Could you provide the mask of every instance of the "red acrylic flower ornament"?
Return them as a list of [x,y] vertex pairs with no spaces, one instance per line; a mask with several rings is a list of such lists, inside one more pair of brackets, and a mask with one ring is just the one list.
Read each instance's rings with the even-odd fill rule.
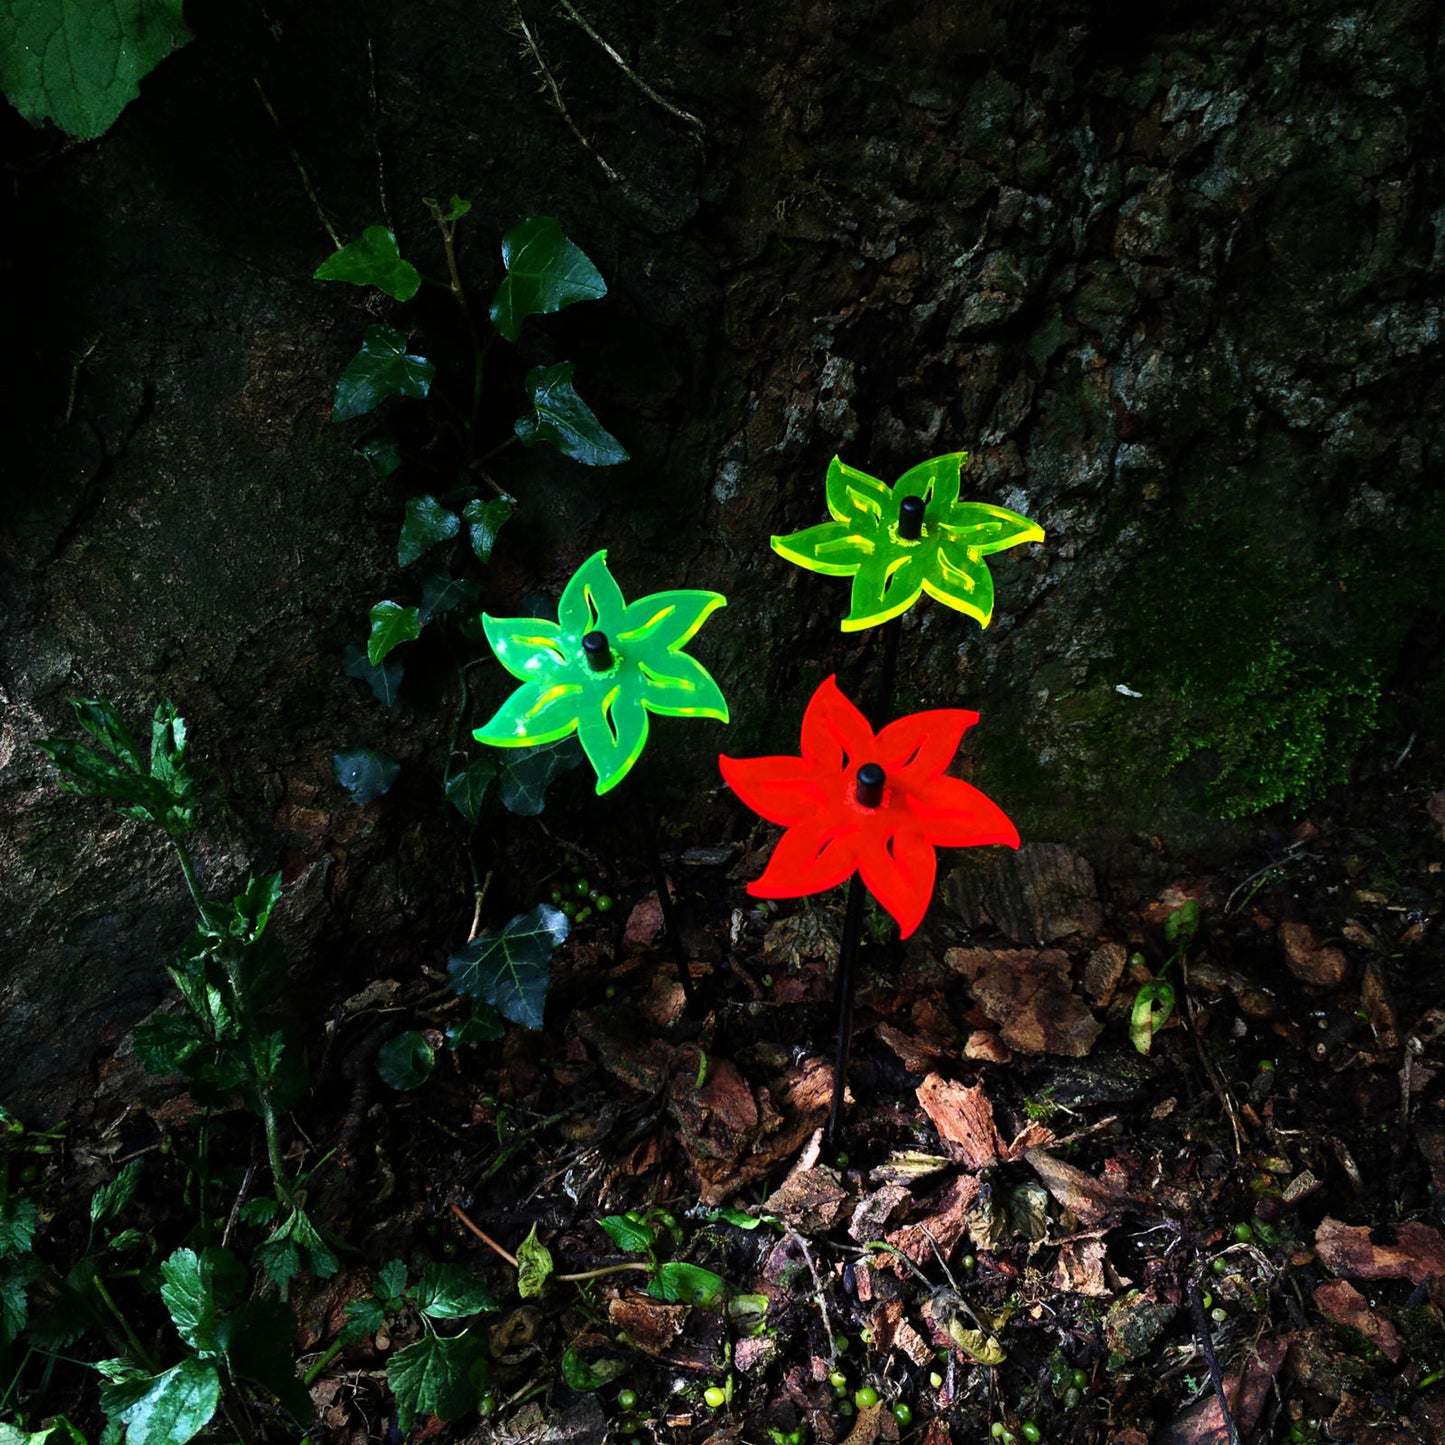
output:
[[752,896],[771,898],[798,897],[835,887],[858,870],[865,886],[898,923],[905,939],[919,926],[931,899],[936,878],[936,848],[998,844],[1019,847],[1017,828],[996,804],[969,783],[946,774],[964,732],[979,719],[976,712],[955,709],[923,711],[895,720],[876,733],[830,677],[821,684],[806,707],[801,730],[801,757],[718,758],[723,776],[736,795],[763,818],[786,827],[763,874],[747,887]]

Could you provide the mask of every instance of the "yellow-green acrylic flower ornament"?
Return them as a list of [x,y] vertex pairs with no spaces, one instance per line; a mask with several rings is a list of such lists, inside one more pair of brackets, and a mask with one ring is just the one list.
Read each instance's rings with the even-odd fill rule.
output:
[[717,684],[703,666],[683,650],[711,614],[727,602],[719,593],[690,589],[654,593],[628,604],[606,565],[606,551],[597,552],[578,568],[560,596],[557,622],[529,618],[499,619],[483,614],[485,633],[498,659],[522,684],[474,735],[479,742],[502,747],[529,747],[560,740],[575,731],[597,775],[597,794],[606,793],[624,778],[647,744],[650,714],[729,720],[728,707]]
[[802,567],[828,575],[853,577],[850,609],[840,625],[843,631],[858,631],[884,622],[906,611],[923,592],[987,625],[993,611],[994,591],[985,556],[1023,543],[1043,541],[1043,529],[1027,518],[995,505],[958,499],[967,452],[934,457],[906,471],[892,487],[834,457],[826,478],[826,501],[833,520],[770,541],[774,551]]

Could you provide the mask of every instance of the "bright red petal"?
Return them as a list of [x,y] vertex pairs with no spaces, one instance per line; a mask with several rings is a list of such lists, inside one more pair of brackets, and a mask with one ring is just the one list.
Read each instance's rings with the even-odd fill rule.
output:
[[927,786],[909,791],[906,800],[907,810],[916,827],[935,846],[960,847],[1000,844],[1016,848],[1020,846],[1020,838],[1016,827],[999,806],[974,786],[960,779],[942,775]]
[[817,689],[807,705],[801,727],[802,757],[823,772],[839,773],[849,766],[855,767],[873,759],[876,743],[872,729],[863,714],[838,688],[835,677],[829,676]]
[[755,812],[772,822],[789,825],[816,814],[824,803],[825,793],[815,779],[815,770],[801,758],[780,756],[751,759],[734,759],[720,754],[718,761],[724,779],[740,800]]
[[936,877],[935,848],[918,834],[908,830],[885,838],[876,832],[871,834],[859,862],[859,871],[866,887],[899,924],[901,938],[907,938],[917,929],[931,901]]
[[878,761],[892,779],[896,774],[901,784],[905,776],[922,780],[942,773],[952,761],[965,731],[979,720],[976,712],[954,709],[941,709],[912,714],[896,720],[883,728],[877,737]]
[[750,895],[757,897],[779,898],[803,896],[833,888],[850,877],[858,863],[858,832],[838,823],[803,823],[788,829],[779,841],[762,875],[746,887]]

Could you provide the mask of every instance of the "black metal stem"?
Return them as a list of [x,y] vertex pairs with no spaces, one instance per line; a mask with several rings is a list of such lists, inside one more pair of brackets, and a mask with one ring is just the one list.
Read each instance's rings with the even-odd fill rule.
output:
[[876,730],[885,725],[890,719],[897,666],[902,615],[889,619],[883,626],[883,654],[878,675],[870,721]]
[[827,1131],[827,1139],[830,1147],[837,1144],[841,1125],[851,1044],[856,961],[861,939],[865,891],[860,877],[856,872],[850,881],[835,986],[835,1007],[838,1023],[833,1092]]
[[662,915],[664,935],[668,949],[676,959],[687,1008],[692,1009],[697,1001],[665,874],[662,865],[650,808],[640,789],[633,788],[632,801],[648,864],[650,868]]

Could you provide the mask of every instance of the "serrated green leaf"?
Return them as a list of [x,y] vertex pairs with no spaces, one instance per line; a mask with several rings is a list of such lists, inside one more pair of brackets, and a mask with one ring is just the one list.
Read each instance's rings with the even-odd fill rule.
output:
[[49,119],[77,139],[88,140],[101,136],[139,93],[139,82],[175,48],[191,38],[182,20],[180,0],[9,0],[0,29],[0,89],[33,125]]
[[90,1202],[90,1218],[94,1224],[113,1217],[126,1208],[134,1197],[138,1184],[143,1163],[142,1159],[135,1159],[122,1168],[113,1180],[109,1181],[94,1192]]
[[397,1401],[397,1428],[405,1435],[418,1415],[434,1414],[446,1422],[457,1418],[475,1406],[485,1364],[484,1344],[467,1332],[448,1338],[428,1332],[423,1338],[393,1354],[387,1366],[387,1381]]
[[341,281],[360,286],[374,286],[401,302],[410,301],[420,287],[421,279],[416,267],[401,257],[395,236],[388,228],[377,225],[366,228],[361,237],[338,250],[313,272],[313,279]]
[[379,667],[372,665],[365,650],[355,644],[347,644],[343,654],[343,670],[346,675],[365,682],[379,701],[389,708],[396,704],[403,675],[403,666],[396,662],[386,663]]
[[395,781],[400,771],[400,763],[388,753],[372,749],[356,749],[336,754],[333,758],[333,770],[337,779],[351,794],[354,802],[364,807],[387,792]]
[[1200,907],[1197,900],[1189,899],[1165,918],[1164,931],[1167,940],[1179,947],[1185,947],[1192,941],[1198,929],[1200,917]]
[[226,1319],[218,1334],[232,1375],[260,1385],[274,1396],[299,1424],[309,1423],[314,1413],[309,1393],[297,1374],[293,1346],[297,1330],[297,1320],[293,1311],[275,1299],[250,1301],[237,1309]]
[[378,1074],[387,1085],[400,1092],[417,1088],[429,1078],[435,1065],[435,1053],[424,1034],[418,1031],[409,1031],[392,1038],[383,1043],[377,1053],[376,1065]]
[[13,1254],[23,1254],[32,1248],[34,1235],[39,1220],[38,1207],[33,1200],[12,1195],[0,1204],[0,1258]]
[[408,354],[406,336],[393,328],[377,325],[367,328],[361,348],[348,364],[337,384],[332,415],[334,421],[340,422],[368,413],[391,395],[420,400],[427,395],[435,370],[434,364],[422,357]]
[[504,807],[518,816],[538,816],[544,811],[548,787],[561,775],[581,765],[584,756],[576,737],[567,737],[557,742],[523,750],[508,750],[499,764],[498,793]]
[[245,1285],[245,1271],[239,1260],[228,1250],[212,1245],[198,1255],[188,1247],[177,1250],[161,1264],[162,1284],[160,1294],[182,1339],[203,1353],[217,1350],[216,1328],[225,1310],[236,1302]]
[[0,1349],[7,1347],[25,1329],[28,1318],[28,1287],[41,1270],[40,1262],[31,1256],[0,1259]]
[[569,923],[562,911],[541,903],[533,909],[510,920],[500,935],[479,937],[448,960],[448,970],[454,990],[465,997],[484,999],[510,1020],[530,1029],[541,1029],[553,953],[568,936]]
[[404,567],[416,561],[431,547],[455,537],[460,529],[461,521],[455,513],[444,507],[431,495],[409,497],[405,505],[405,516],[398,543],[398,564]]
[[83,729],[93,737],[125,767],[131,772],[144,773],[146,769],[138,746],[132,733],[114,706],[103,700],[71,697],[68,701]]
[[495,1311],[498,1307],[495,1298],[484,1283],[461,1265],[448,1263],[430,1262],[424,1267],[421,1281],[409,1292],[420,1311],[434,1318],[464,1318],[478,1313]]
[[385,1263],[375,1274],[373,1282],[374,1291],[379,1300],[389,1307],[394,1307],[401,1299],[406,1289],[407,1279],[407,1269],[404,1261],[398,1258],[393,1258]]
[[512,503],[503,498],[496,498],[485,502],[475,499],[468,503],[462,514],[462,520],[468,526],[471,545],[479,560],[485,562],[489,560],[500,529],[513,515]]
[[592,1361],[586,1360],[575,1347],[568,1347],[563,1353],[560,1364],[563,1379],[569,1387],[580,1392],[591,1392],[603,1387],[627,1371],[628,1365],[625,1360],[614,1358],[603,1358]]
[[467,612],[475,611],[480,602],[481,590],[477,583],[469,579],[454,577],[445,568],[437,567],[421,572],[421,603],[418,610],[418,620],[423,626],[434,617],[459,610]]
[[486,794],[498,773],[498,765],[491,758],[479,758],[474,760],[463,770],[448,777],[445,784],[445,791],[448,799],[469,824],[477,823]]
[[256,1251],[255,1260],[284,1292],[290,1279],[306,1268],[321,1278],[329,1278],[337,1272],[339,1262],[330,1244],[316,1229],[301,1209],[295,1207]]
[[599,1225],[622,1250],[631,1253],[645,1253],[651,1250],[655,1242],[654,1230],[644,1222],[640,1224],[621,1215],[603,1216],[598,1221]]
[[575,302],[602,298],[607,292],[606,283],[586,254],[564,235],[558,222],[550,216],[529,217],[502,237],[502,254],[507,273],[490,308],[491,320],[499,333],[515,343],[527,316],[555,312]]
[[547,1279],[555,1269],[551,1253],[537,1237],[537,1226],[534,1224],[526,1237],[518,1247],[517,1253],[518,1269],[518,1289],[522,1299],[533,1298],[540,1295]]
[[404,606],[385,599],[371,608],[369,615],[371,626],[367,647],[368,660],[372,666],[379,666],[383,660],[395,647],[418,638],[421,630],[418,608]]
[[101,1387],[101,1404],[106,1413],[127,1423],[126,1445],[186,1445],[213,1417],[220,1400],[220,1379],[215,1363],[191,1356],[170,1370],[144,1381],[113,1382]]
[[709,1307],[723,1302],[727,1288],[726,1281],[714,1272],[697,1266],[678,1261],[671,1261],[660,1266],[648,1283],[647,1292],[653,1298],[667,1302],[679,1302],[693,1306]]
[[373,1334],[385,1324],[386,1310],[381,1301],[375,1297],[369,1295],[347,1302],[343,1309],[348,1321],[339,1334],[344,1343],[354,1343]]
[[528,374],[525,384],[534,408],[533,415],[519,418],[513,427],[519,439],[529,447],[542,442],[550,443],[565,455],[586,465],[597,467],[617,465],[630,459],[628,452],[603,426],[572,386],[574,366],[564,361],[548,367],[536,367]]
[[55,1416],[49,1425],[35,1431],[29,1431],[7,1423],[0,1423],[0,1445],[86,1445],[85,1438],[76,1427],[63,1416]]

